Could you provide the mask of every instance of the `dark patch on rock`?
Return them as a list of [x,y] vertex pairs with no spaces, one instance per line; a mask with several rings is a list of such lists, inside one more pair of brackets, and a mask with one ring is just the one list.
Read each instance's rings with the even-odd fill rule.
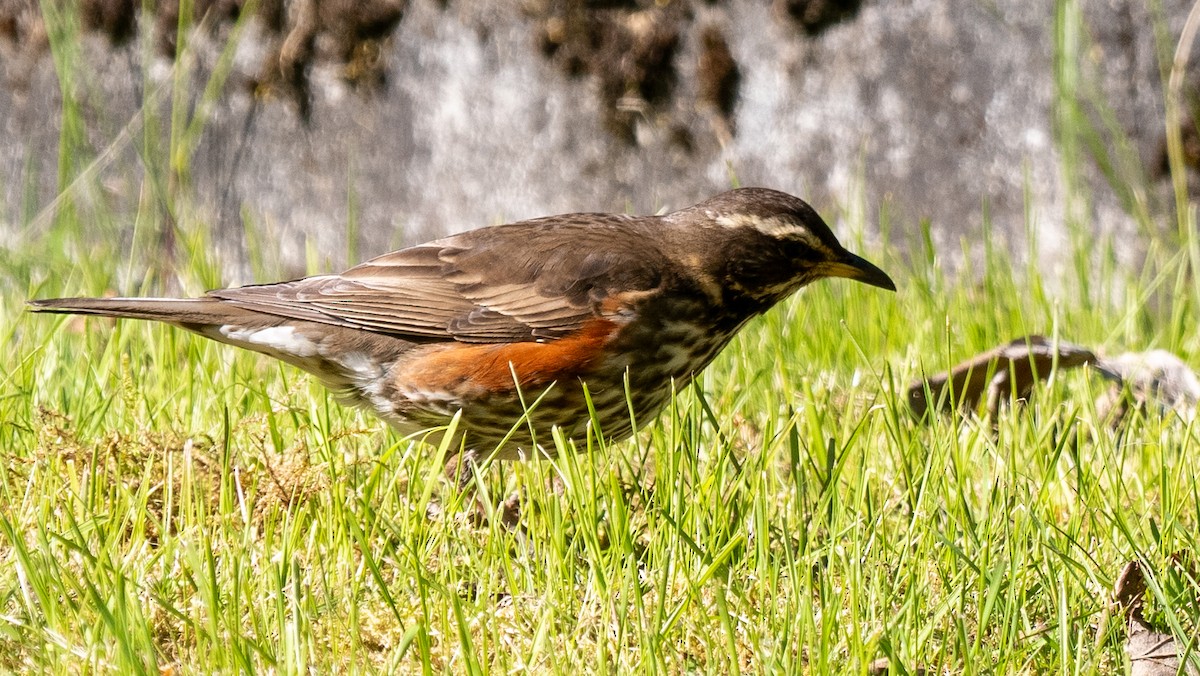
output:
[[114,45],[124,44],[135,35],[136,19],[140,4],[132,0],[86,0],[79,5],[83,26],[90,30],[100,32],[108,36]]
[[45,27],[36,0],[14,0],[10,2],[0,2],[0,37],[10,42],[15,46],[26,46],[33,42],[41,43],[43,48],[47,45]]
[[[155,29],[160,53],[170,58],[175,58],[178,48],[177,39],[180,16],[179,0],[172,0],[157,4],[154,9],[155,17]],[[192,20],[212,29],[236,20],[240,14],[244,0],[194,0],[192,6]],[[108,38],[115,43],[119,42],[115,35],[108,33]]]
[[17,91],[27,90],[34,64],[49,48],[47,29],[36,0],[0,0],[0,75],[4,76],[6,85]]
[[292,100],[302,121],[307,125],[311,120],[312,95],[309,77],[314,59],[318,17],[316,0],[300,0],[295,3],[289,17],[291,22],[282,41],[278,42],[263,63],[261,74],[254,86],[258,94],[268,97],[275,94],[282,95]]
[[[724,31],[711,23],[701,28],[693,26],[691,0],[524,0],[523,10],[535,20],[541,53],[569,77],[594,79],[603,114],[603,125],[611,134],[633,146],[637,141],[637,126],[646,121],[668,132],[685,123],[673,105],[680,75],[677,59],[690,30],[697,29],[696,105],[715,112],[713,127],[722,144],[730,139],[741,76]],[[309,123],[313,106],[312,75],[314,67],[332,67],[340,78],[365,94],[387,86],[386,47],[408,8],[408,0],[262,0],[252,6],[267,46],[259,69],[242,81],[256,100],[290,100],[303,123]],[[180,0],[167,0],[147,7],[136,0],[83,0],[77,7],[84,30],[105,35],[116,46],[137,38],[139,21],[153,22],[152,38],[160,54],[173,60],[179,49]],[[7,38],[24,54],[37,45],[45,52],[45,25],[35,0],[17,0],[0,4],[0,40]],[[247,11],[247,0],[193,0],[189,24],[215,33],[226,29]],[[690,153],[694,138],[674,144]],[[488,26],[478,26],[479,40],[488,40]],[[449,0],[436,0],[439,9],[449,9]],[[719,0],[704,0],[707,5],[719,4]]]
[[18,21],[15,15],[7,14],[0,14],[0,37],[14,43],[18,35]]
[[[251,90],[261,97],[276,95],[295,101],[300,117],[307,122],[311,109],[310,72],[316,64],[333,64],[341,77],[352,85],[369,90],[386,84],[382,46],[402,20],[408,0],[293,0],[263,0],[255,5],[255,15],[271,42],[260,73],[250,84]],[[139,0],[85,0],[76,6],[83,29],[106,36],[113,45],[122,45],[137,35],[138,20],[153,21],[155,46],[162,55],[174,59],[178,52],[179,0],[155,3],[145,17]],[[37,3],[31,0],[0,2],[0,39],[9,39],[21,53],[46,49],[45,26]],[[216,32],[238,20],[246,6],[246,0],[193,0],[191,23]]]
[[861,0],[775,0],[775,10],[780,16],[802,28],[810,36],[817,35],[831,26],[853,17],[857,14],[861,6]]
[[700,103],[710,107],[718,113],[729,132],[733,132],[733,115],[741,78],[740,70],[733,56],[723,32],[713,24],[702,29],[700,36],[700,52],[697,71],[697,96]]
[[264,96],[280,95],[293,101],[302,120],[306,123],[310,120],[312,96],[310,78],[312,68],[320,62],[337,64],[341,78],[361,90],[371,91],[387,84],[382,47],[403,18],[408,0],[377,0],[370,2],[356,2],[352,0],[299,0],[291,5],[291,12],[284,11],[281,3],[269,9],[271,21],[268,25],[278,25],[282,36],[263,63],[262,71],[253,85],[256,92]]
[[257,18],[261,22],[265,29],[272,33],[279,33],[283,31],[286,25],[287,15],[287,8],[284,0],[260,0],[257,6]]
[[696,144],[694,136],[688,127],[682,124],[677,124],[671,130],[669,137],[671,146],[689,155],[695,152],[696,148]]
[[[1195,114],[1200,112],[1200,107],[1192,106],[1190,112],[1180,124],[1181,147],[1184,166],[1194,171],[1200,170],[1200,132],[1197,127]],[[1170,176],[1170,161],[1167,140],[1165,136],[1159,142],[1156,160],[1152,167],[1152,175],[1155,179]]]
[[559,0],[537,5],[527,5],[527,10],[539,20],[539,49],[570,77],[592,76],[596,78],[604,110],[606,127],[616,136],[630,143],[635,142],[635,126],[639,117],[657,112],[670,98],[678,78],[675,58],[689,11],[684,2],[582,2],[578,0]]

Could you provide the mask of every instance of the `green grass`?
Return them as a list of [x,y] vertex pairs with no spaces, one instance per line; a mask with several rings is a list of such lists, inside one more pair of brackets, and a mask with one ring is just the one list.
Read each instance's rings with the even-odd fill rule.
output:
[[[892,252],[872,252],[901,283],[896,296],[839,280],[816,285],[752,325],[672,408],[631,442],[594,446],[558,460],[492,467],[477,487],[493,505],[513,490],[524,493],[521,529],[475,524],[463,514],[469,500],[442,479],[434,448],[394,437],[372,420],[337,406],[319,386],[287,367],[158,325],[23,315],[21,300],[63,290],[39,279],[50,269],[74,270],[62,286],[85,293],[103,292],[115,255],[76,259],[67,248],[9,253],[2,312],[9,357],[1,365],[0,551],[11,564],[0,568],[0,669],[150,671],[169,665],[191,672],[264,670],[539,671],[859,671],[882,655],[911,670],[1109,673],[1122,663],[1123,624],[1106,604],[1115,574],[1133,557],[1164,572],[1173,553],[1197,550],[1197,430],[1175,419],[1137,419],[1122,438],[1102,428],[1092,402],[1104,384],[1079,372],[1055,376],[1027,409],[1002,413],[994,436],[988,422],[944,419],[916,426],[895,395],[910,379],[1016,335],[1039,330],[1110,350],[1163,344],[1195,358],[1195,333],[1173,330],[1168,321],[1191,322],[1196,301],[1182,288],[1186,310],[1152,313],[1142,299],[1175,286],[1181,259],[1164,257],[1161,282],[1130,279],[1123,295],[1086,304],[1033,292],[1048,280],[1014,278],[1010,261],[994,251],[976,283],[952,283],[931,259],[905,264]],[[1158,615],[1194,627],[1196,581],[1162,577]],[[183,286],[198,287],[213,264],[198,246]],[[1074,426],[1101,427],[1076,453],[1064,442]]]
[[[1200,429],[1176,418],[1136,417],[1121,436],[1103,427],[1093,402],[1105,385],[1082,371],[1056,374],[1024,409],[1006,409],[995,421],[939,419],[924,427],[908,418],[899,395],[911,380],[1019,335],[1041,332],[1110,352],[1164,347],[1200,364],[1195,224],[1188,209],[1164,234],[1145,212],[1130,208],[1146,231],[1146,264],[1132,271],[1114,263],[1114,242],[1092,238],[1086,221],[1069,221],[1072,249],[1060,273],[1039,272],[1035,248],[963,245],[971,264],[949,277],[935,248],[852,247],[891,272],[901,290],[895,295],[843,281],[820,282],[749,326],[698,382],[632,441],[610,444],[594,439],[576,455],[488,468],[474,487],[489,505],[519,490],[523,515],[516,531],[467,517],[471,499],[443,479],[437,449],[393,435],[369,417],[341,408],[305,375],[274,362],[157,325],[27,315],[24,299],[59,294],[156,293],[172,283],[191,293],[222,284],[220,266],[207,242],[210,225],[189,210],[182,186],[196,121],[173,119],[169,149],[147,130],[141,151],[157,168],[132,235],[117,214],[75,198],[94,180],[85,164],[58,177],[64,196],[51,217],[0,257],[0,594],[0,671],[95,672],[371,671],[432,672],[863,672],[875,658],[890,657],[896,673],[1111,673],[1125,670],[1124,626],[1108,592],[1124,561],[1140,558],[1153,573],[1151,606],[1156,622],[1185,641],[1200,621],[1200,584],[1170,563],[1199,549]],[[1079,183],[1084,147],[1104,143],[1077,107],[1065,106],[1058,122],[1073,211],[1088,204]],[[170,272],[159,261],[161,208],[175,215],[176,265]],[[78,158],[78,118],[64,126],[64,153]],[[1073,4],[1064,2],[1056,29],[1072,36]],[[919,224],[880,222],[896,241]],[[266,256],[250,253],[264,279],[279,274]],[[1077,428],[1094,432],[1076,450],[1066,442]]]

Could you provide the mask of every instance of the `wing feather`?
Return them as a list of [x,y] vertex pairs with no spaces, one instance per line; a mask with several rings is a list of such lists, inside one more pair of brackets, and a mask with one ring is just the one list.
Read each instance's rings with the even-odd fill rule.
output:
[[647,219],[597,214],[584,214],[529,221],[468,232],[379,256],[338,275],[322,275],[283,283],[216,290],[209,295],[236,306],[270,314],[388,334],[416,341],[441,340],[480,342],[541,340],[561,337],[579,329],[587,319],[600,315],[603,300],[623,292],[648,290],[660,284],[664,258],[643,234]]

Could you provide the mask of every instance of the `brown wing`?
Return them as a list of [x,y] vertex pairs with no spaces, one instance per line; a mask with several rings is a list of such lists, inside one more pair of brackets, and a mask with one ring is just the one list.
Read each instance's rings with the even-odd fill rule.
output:
[[233,305],[265,313],[362,329],[420,341],[506,342],[557,338],[578,330],[586,320],[601,314],[600,303],[618,293],[656,288],[660,283],[665,258],[644,236],[636,218],[595,213],[555,217],[481,229],[386,254],[337,275],[316,276],[283,283],[212,291],[210,295]]

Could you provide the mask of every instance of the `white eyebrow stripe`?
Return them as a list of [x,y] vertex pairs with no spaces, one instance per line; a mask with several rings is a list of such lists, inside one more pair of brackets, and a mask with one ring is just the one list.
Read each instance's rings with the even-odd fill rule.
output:
[[715,223],[726,228],[733,228],[748,227],[756,229],[762,233],[777,237],[786,237],[800,240],[806,245],[814,249],[825,249],[826,247],[818,238],[805,227],[790,219],[784,219],[772,217],[762,219],[741,215],[730,216],[724,215],[713,219]]

